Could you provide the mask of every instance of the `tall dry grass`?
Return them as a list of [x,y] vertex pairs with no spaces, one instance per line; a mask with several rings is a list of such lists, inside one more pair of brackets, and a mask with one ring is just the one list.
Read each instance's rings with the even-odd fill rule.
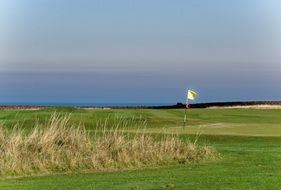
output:
[[209,147],[203,146],[199,146],[193,143],[183,141],[176,137],[169,136],[165,136],[159,139],[152,136],[146,133],[137,133],[133,135],[129,135],[118,129],[112,130],[94,131],[95,135],[91,135],[82,127],[73,126],[69,121],[71,116],[61,116],[55,113],[45,126],[36,125],[31,131],[27,133],[16,127],[11,130],[7,130],[2,126],[0,129],[0,175],[12,175],[47,174],[53,172],[90,171],[114,169],[121,169],[133,167],[149,166],[173,163],[187,163],[216,158],[218,155],[216,151]]

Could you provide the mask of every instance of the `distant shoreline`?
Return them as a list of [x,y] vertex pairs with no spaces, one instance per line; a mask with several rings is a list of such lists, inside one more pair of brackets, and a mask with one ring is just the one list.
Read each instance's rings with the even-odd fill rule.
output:
[[[155,105],[158,103],[151,103],[151,105],[147,104],[141,105],[130,104],[126,105],[125,103],[123,104],[117,105],[70,105],[72,104],[66,105],[31,105],[26,104],[10,105],[0,104],[0,108],[1,110],[6,109],[18,109],[33,110],[45,108],[56,107],[69,107],[78,108],[99,109],[183,109],[186,107],[185,104],[181,103],[173,104],[167,105],[169,104],[163,104],[159,103],[159,105]],[[254,107],[261,108],[270,107],[281,108],[281,101],[236,101],[234,102],[215,102],[201,103],[189,104],[190,108],[243,108],[247,107],[249,108]]]

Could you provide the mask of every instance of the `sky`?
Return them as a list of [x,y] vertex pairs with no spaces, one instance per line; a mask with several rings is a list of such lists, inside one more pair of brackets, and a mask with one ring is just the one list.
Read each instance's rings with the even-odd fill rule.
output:
[[277,0],[237,0],[233,1],[219,0],[118,0],[0,0],[0,102],[136,102],[184,102],[187,89],[192,89],[198,92],[198,98],[195,102],[254,100],[281,100],[280,82],[281,78],[281,2]]

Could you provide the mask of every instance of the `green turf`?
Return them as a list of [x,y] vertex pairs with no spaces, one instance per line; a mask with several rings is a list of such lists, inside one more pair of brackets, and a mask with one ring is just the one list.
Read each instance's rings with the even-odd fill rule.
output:
[[15,110],[5,111],[0,111],[0,122],[5,123],[9,127],[15,123],[24,121],[23,128],[29,129],[35,120],[43,123],[54,111],[66,113],[72,112],[72,123],[78,123],[81,119],[89,131],[96,126],[97,120],[104,120],[109,117],[112,124],[117,116],[126,120],[140,117],[148,123],[148,131],[160,133],[164,132],[180,134],[180,138],[186,138],[193,139],[195,133],[202,133],[199,143],[213,145],[220,153],[222,158],[217,161],[188,165],[176,165],[164,166],[156,168],[145,168],[128,171],[116,172],[96,172],[88,174],[70,174],[35,177],[27,177],[15,179],[2,179],[0,182],[0,189],[46,189],[50,190],[55,189],[280,189],[281,183],[281,110],[230,109],[192,109],[188,110],[188,124],[186,128],[182,127],[183,110],[83,110],[71,108],[54,108],[35,111],[19,111]]

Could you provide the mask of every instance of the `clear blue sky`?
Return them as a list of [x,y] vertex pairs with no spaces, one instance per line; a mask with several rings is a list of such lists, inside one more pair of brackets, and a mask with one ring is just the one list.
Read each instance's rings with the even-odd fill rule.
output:
[[218,101],[253,100],[281,100],[281,91],[280,87],[281,75],[281,4],[279,0],[237,0],[233,1],[217,0],[115,0],[0,0],[0,102],[171,102],[184,101],[186,89],[191,88],[200,93],[197,102]]

